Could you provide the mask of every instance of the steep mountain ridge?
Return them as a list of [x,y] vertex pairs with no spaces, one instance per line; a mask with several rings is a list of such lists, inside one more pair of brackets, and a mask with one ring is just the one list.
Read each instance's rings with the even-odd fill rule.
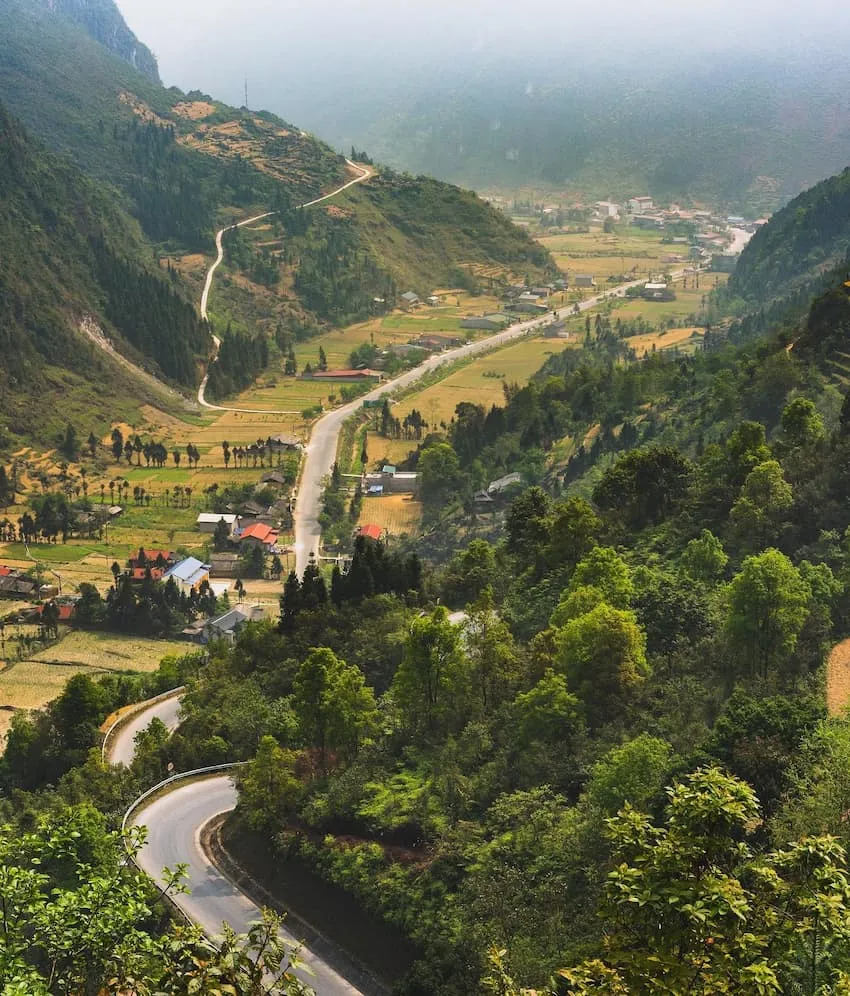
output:
[[661,201],[702,201],[752,216],[775,210],[802,190],[850,162],[846,93],[850,78],[845,59],[806,52],[718,56],[712,53],[643,52],[628,59],[629,46],[587,45],[565,58],[549,57],[542,49],[513,59],[506,51],[473,53],[439,73],[395,72],[378,68],[364,81],[330,99],[336,78],[319,79],[294,96],[293,112],[338,145],[364,147],[396,168],[423,172],[479,190],[526,191],[531,187],[543,199],[547,188],[570,191],[583,199],[620,199],[648,192]]
[[[254,210],[303,202],[342,183],[347,176],[344,158],[313,136],[270,113],[231,108],[199,92],[185,93],[155,85],[93,40],[75,24],[17,0],[0,0],[4,31],[0,38],[0,95],[33,133],[97,178],[119,187],[149,238],[170,248],[211,251],[215,227]],[[417,259],[391,252],[380,262],[400,284],[425,285],[469,261],[495,264],[538,275],[550,262],[520,229],[514,228],[482,201],[440,182],[404,177],[404,183],[388,180],[377,203],[352,195],[348,202],[353,226],[362,230],[361,244],[393,243],[395,238],[375,238],[376,228],[401,229],[408,246],[442,243],[447,248],[436,254],[429,249],[425,266],[417,272]],[[444,237],[455,207],[462,219],[450,239]],[[500,232],[482,248],[476,232]]]
[[[35,418],[32,402],[59,367],[78,376],[80,397],[89,397],[108,358],[91,365],[92,341],[78,332],[81,319],[89,314],[115,341],[116,348],[162,379],[189,387],[195,385],[210,339],[196,311],[197,286],[185,283],[180,263],[165,268],[165,261],[212,251],[215,230],[247,215],[273,209],[293,224],[283,227],[288,248],[264,260],[270,293],[244,280],[238,299],[221,301],[228,316],[217,333],[224,335],[232,314],[250,337],[273,333],[283,319],[303,326],[342,325],[374,312],[376,296],[391,308],[396,295],[411,286],[426,293],[473,268],[506,276],[540,276],[552,264],[547,254],[524,233],[474,195],[442,183],[379,171],[369,196],[354,192],[337,207],[303,213],[294,207],[342,184],[351,174],[344,157],[313,136],[269,113],[228,107],[201,93],[166,89],[134,67],[128,53],[135,42],[111,0],[47,0],[43,3],[0,0],[0,100],[10,111],[3,114],[4,149],[0,151],[0,216],[4,223],[0,246],[10,262],[2,277],[2,329],[12,358],[3,383],[4,412],[17,412],[11,432],[17,437],[50,441],[69,409],[60,399],[47,420]],[[151,386],[125,385],[124,404],[134,404]],[[12,115],[54,154],[30,141]]]
[[117,349],[164,377],[192,386],[197,378],[197,362],[206,351],[207,333],[190,303],[160,269],[150,266],[138,226],[122,211],[109,190],[101,190],[73,166],[42,149],[0,103],[0,315],[0,339],[4,360],[0,374],[0,408],[11,436],[53,442],[67,414],[75,407],[85,407],[90,418],[107,423],[110,416],[151,395],[151,386],[140,384],[101,351],[79,329],[81,322],[93,319],[107,330]]
[[743,252],[729,282],[729,293],[750,302],[763,302],[777,298],[788,298],[801,289],[828,276],[831,271],[845,263],[850,247],[850,167],[836,175],[824,180],[802,193],[774,215],[754,236]]
[[39,0],[41,6],[55,14],[66,17],[83,27],[89,35],[132,66],[154,83],[160,83],[157,61],[152,52],[130,30],[113,0]]

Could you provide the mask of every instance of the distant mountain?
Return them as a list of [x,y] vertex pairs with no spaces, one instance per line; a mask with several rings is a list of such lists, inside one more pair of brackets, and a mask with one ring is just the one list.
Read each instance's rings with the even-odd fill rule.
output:
[[105,333],[117,350],[161,377],[190,386],[197,381],[198,360],[207,353],[208,333],[189,301],[158,267],[153,266],[136,224],[122,210],[111,190],[98,188],[78,170],[28,138],[20,124],[0,104],[0,310],[0,416],[3,422],[1,449],[17,438],[53,443],[66,418],[84,411],[89,427],[101,426],[139,401],[150,400],[150,385],[128,375],[118,362],[93,342],[88,332]]
[[44,9],[68,18],[80,25],[93,38],[128,63],[153,82],[159,83],[160,79],[156,59],[150,50],[140,42],[127,25],[113,0],[37,0]]
[[520,59],[504,54],[473,53],[437,74],[383,77],[378,66],[355,86],[341,87],[332,76],[296,93],[293,112],[342,148],[356,144],[398,168],[429,174],[478,189],[567,188],[582,197],[619,199],[646,192],[663,201],[702,201],[754,216],[776,209],[803,189],[850,164],[850,122],[846,114],[846,94],[850,85],[850,65],[802,51],[795,56],[723,56],[621,50],[615,57],[591,48],[556,62],[539,50]]

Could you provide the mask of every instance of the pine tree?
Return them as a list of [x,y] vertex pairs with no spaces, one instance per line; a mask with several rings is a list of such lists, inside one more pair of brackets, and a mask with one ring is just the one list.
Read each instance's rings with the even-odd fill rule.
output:
[[76,460],[79,454],[79,446],[76,431],[72,423],[68,422],[66,428],[59,445],[59,449],[62,454],[70,460]]

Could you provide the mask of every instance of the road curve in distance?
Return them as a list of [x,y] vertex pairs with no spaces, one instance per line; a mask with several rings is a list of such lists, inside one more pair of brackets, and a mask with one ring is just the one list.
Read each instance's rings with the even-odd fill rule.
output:
[[135,754],[135,738],[138,733],[147,728],[155,718],[160,720],[170,732],[174,732],[179,724],[179,713],[182,693],[176,692],[175,696],[157,701],[134,715],[118,727],[110,737],[106,750],[107,759],[112,764],[122,764],[129,767]]
[[[321,528],[319,521],[324,478],[329,475],[336,459],[338,436],[344,421],[360,408],[364,401],[377,399],[409,386],[426,374],[443,365],[500,347],[541,327],[554,314],[550,312],[513,326],[504,331],[431,356],[418,366],[379,386],[352,402],[328,412],[314,424],[306,450],[298,492],[294,516],[296,571],[302,577],[311,555],[320,556]],[[646,280],[638,280],[625,283],[579,303],[579,311],[585,311],[597,305],[606,297],[616,294],[623,295],[628,288],[641,286]],[[565,305],[556,310],[565,314],[571,314],[572,305]],[[682,275],[680,270],[674,277]]]
[[[213,938],[220,936],[222,923],[226,922],[238,933],[245,933],[261,916],[261,910],[212,864],[201,847],[201,831],[213,818],[234,808],[237,801],[237,792],[230,775],[221,775],[185,784],[168,792],[146,805],[133,815],[133,823],[149,827],[147,840],[137,859],[140,867],[154,881],[161,882],[163,867],[173,868],[180,863],[187,863],[190,894],[173,896],[177,905]],[[300,977],[321,996],[363,996],[363,992],[303,946],[299,957],[311,969]],[[292,944],[298,944],[298,939],[284,929],[282,936]]]
[[[203,320],[208,320],[208,301],[214,275],[224,258],[223,235],[230,230],[243,227],[277,213],[272,211],[253,216],[218,231],[215,238],[216,258],[207,271],[200,303],[200,312]],[[331,191],[298,206],[305,209],[334,197],[345,190],[366,180],[374,174],[370,169],[358,165],[346,158],[347,165],[358,172],[357,176]],[[286,415],[299,415],[301,411],[291,411],[247,409],[215,405],[205,401],[205,392],[209,376],[209,368],[199,386],[197,400],[202,407],[213,410],[257,414]],[[209,365],[215,362],[221,341],[211,333],[215,345],[210,358]]]

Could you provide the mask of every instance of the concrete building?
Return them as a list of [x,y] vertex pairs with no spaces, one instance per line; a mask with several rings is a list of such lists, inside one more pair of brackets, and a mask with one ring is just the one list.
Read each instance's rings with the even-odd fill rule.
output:
[[652,197],[647,195],[630,198],[627,204],[629,212],[634,215],[638,215],[653,211],[655,206]]
[[607,218],[611,218],[615,219],[619,218],[620,212],[620,205],[614,202],[602,201],[595,202],[595,208],[598,213],[603,219]]
[[238,516],[230,513],[200,513],[195,521],[199,532],[212,535],[216,530],[220,521],[223,519],[231,535],[238,524]]

